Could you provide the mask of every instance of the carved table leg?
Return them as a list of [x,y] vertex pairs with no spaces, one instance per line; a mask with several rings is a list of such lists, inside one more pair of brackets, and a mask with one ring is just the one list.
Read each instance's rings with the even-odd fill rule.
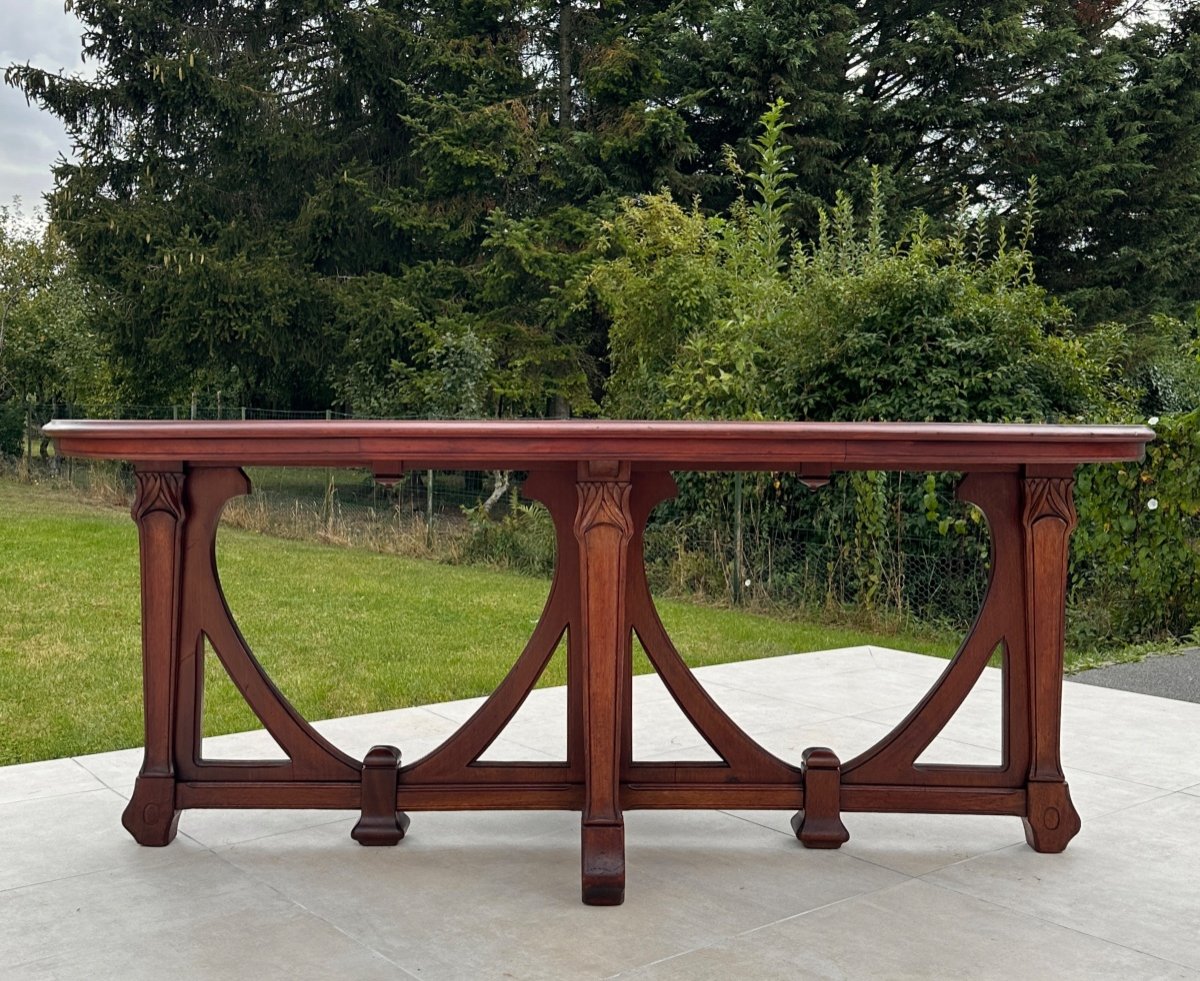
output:
[[1027,641],[1030,661],[1029,724],[1032,746],[1024,826],[1028,844],[1039,852],[1061,852],[1080,829],[1080,820],[1072,802],[1061,766],[1059,748],[1061,716],[1065,602],[1069,537],[1077,521],[1072,496],[1072,467],[1027,467],[1024,480],[1025,592]]
[[184,473],[180,470],[139,471],[132,514],[139,531],[141,578],[145,747],[143,764],[131,799],[121,818],[124,826],[140,845],[165,846],[176,836],[179,813],[175,799],[175,711],[179,677],[178,639],[184,510]]
[[624,635],[629,629],[625,616],[626,562],[633,526],[630,504],[630,469],[628,463],[593,462],[580,464],[577,479],[578,500],[575,533],[580,546],[579,582],[581,606],[583,708],[585,741],[585,788],[581,834],[582,900],[588,905],[619,905],[624,899],[624,829],[620,801],[621,715],[624,702]]

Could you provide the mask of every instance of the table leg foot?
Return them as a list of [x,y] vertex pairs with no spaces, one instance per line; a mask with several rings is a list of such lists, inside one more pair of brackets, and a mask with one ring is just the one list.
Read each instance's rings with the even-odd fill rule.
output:
[[167,846],[176,836],[180,812],[175,806],[175,778],[170,776],[153,776],[139,775],[136,780],[134,792],[122,816],[122,824],[139,845],[156,847]]
[[1027,786],[1027,812],[1023,819],[1027,843],[1036,851],[1043,853],[1060,853],[1081,828],[1081,821],[1070,797],[1068,785],[1064,782],[1030,781]]
[[363,846],[394,846],[403,838],[410,824],[409,815],[396,809],[398,774],[401,755],[397,747],[379,744],[370,750],[363,760],[361,816],[351,833],[353,839]]
[[615,906],[623,903],[625,882],[624,833],[623,825],[582,825],[582,896],[584,904],[596,906]]
[[403,839],[410,824],[410,817],[403,811],[394,811],[387,815],[371,816],[361,816],[351,833],[352,839],[364,846],[393,846]]
[[849,839],[849,833],[840,819],[840,761],[832,751],[824,747],[811,747],[805,750],[802,757],[805,807],[792,817],[791,826],[798,839],[806,848],[837,849]]

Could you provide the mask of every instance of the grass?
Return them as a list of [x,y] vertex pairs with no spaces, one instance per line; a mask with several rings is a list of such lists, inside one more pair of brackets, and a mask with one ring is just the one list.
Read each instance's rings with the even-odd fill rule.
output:
[[[524,645],[545,601],[548,582],[507,572],[439,564],[349,548],[273,538],[224,528],[218,542],[223,585],[240,627],[273,679],[307,718],[320,719],[490,693]],[[83,501],[70,490],[0,481],[0,765],[129,747],[142,743],[139,602],[136,531],[126,509]],[[673,639],[691,666],[870,643],[947,656],[954,650],[953,638],[932,633],[865,631],[860,627],[818,625],[667,600],[659,608]],[[257,722],[211,656],[204,731],[211,735],[257,727]],[[563,684],[562,654],[555,656],[542,684]]]

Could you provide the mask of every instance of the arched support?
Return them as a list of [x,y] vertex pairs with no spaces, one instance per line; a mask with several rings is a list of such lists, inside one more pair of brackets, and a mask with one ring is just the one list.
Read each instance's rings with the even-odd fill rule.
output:
[[[1011,685],[1013,673],[1023,681],[1025,656],[1023,631],[1012,627],[1022,622],[1021,598],[1023,591],[1022,541],[1019,522],[1021,490],[1016,473],[971,473],[960,483],[956,496],[981,508],[991,537],[991,573],[982,606],[965,640],[925,697],[885,738],[842,766],[842,782],[850,784],[994,786],[1010,784],[1009,774],[1024,772],[1029,754],[1019,724],[1024,700],[1020,685]],[[993,651],[1002,643],[1005,650],[1005,691],[1003,710],[1004,749],[1001,767],[917,764],[918,758],[941,732],[978,681]]]
[[[342,752],[312,728],[273,683],[238,630],[221,588],[216,561],[216,534],[221,511],[231,498],[250,493],[250,479],[238,468],[198,468],[189,473],[186,485],[186,505],[189,516],[183,560],[183,582],[190,598],[182,612],[180,631],[181,669],[179,680],[179,709],[175,726],[180,778],[219,780],[226,776],[239,779],[282,780],[359,780],[362,764]],[[210,641],[215,653],[248,705],[289,758],[285,761],[205,762],[201,756],[205,637]]]
[[[401,782],[445,784],[480,779],[490,768],[499,779],[512,780],[513,766],[495,767],[476,762],[509,723],[545,670],[564,633],[568,632],[568,683],[574,696],[577,685],[571,685],[572,676],[578,673],[578,617],[579,601],[575,570],[578,564],[578,549],[572,529],[575,512],[575,484],[571,474],[557,470],[532,473],[522,486],[523,494],[546,505],[556,532],[557,558],[555,572],[544,609],[526,647],[510,671],[489,698],[454,735],[428,755],[401,770]],[[582,722],[578,697],[572,697],[568,706],[568,760],[562,780],[582,779]],[[563,768],[561,764],[540,765],[537,769]]]
[[[800,770],[768,753],[736,724],[695,678],[671,640],[657,612],[646,578],[643,542],[646,524],[654,507],[675,495],[677,487],[669,473],[653,472],[637,475],[633,490],[631,509],[635,531],[629,549],[627,617],[630,625],[667,690],[699,734],[724,763],[724,774],[713,773],[714,767],[707,768],[706,780],[722,779],[732,783],[753,783],[777,781],[801,781]],[[631,712],[627,706],[624,756],[626,779],[644,778],[652,766],[632,763]],[[631,650],[627,650],[626,659],[631,661]]]

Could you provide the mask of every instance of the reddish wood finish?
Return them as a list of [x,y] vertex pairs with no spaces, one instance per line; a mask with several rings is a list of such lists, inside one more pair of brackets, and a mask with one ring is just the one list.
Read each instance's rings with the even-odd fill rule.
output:
[[142,584],[142,627],[145,742],[144,759],[131,799],[122,816],[122,824],[141,845],[165,846],[176,836],[179,812],[175,799],[176,762],[177,754],[173,738],[178,680],[178,615],[181,598],[181,543],[185,514],[183,489],[185,478],[181,467],[173,470],[139,471],[132,515],[138,526]]
[[[795,808],[794,830],[807,847],[837,847],[849,837],[840,814],[861,811],[1007,814],[1021,817],[1032,848],[1060,852],[1080,827],[1058,759],[1067,546],[1075,522],[1071,479],[1075,463],[1140,458],[1152,431],[1139,427],[1063,427],[897,424],[610,423],[178,423],[54,422],[45,429],[65,455],[132,459],[138,467],[133,517],[138,524],[142,572],[145,759],[122,823],[141,844],[165,845],[174,837],[180,810],[193,807],[307,807],[359,809],[353,837],[365,845],[397,844],[410,824],[405,810],[518,808],[580,810],[583,902],[616,905],[625,893],[623,810],[633,808]],[[992,536],[991,578],[982,608],[957,654],[915,709],[879,743],[845,763],[824,746],[806,749],[799,767],[767,753],[723,712],[688,670],[661,623],[648,589],[642,557],[644,528],[653,507],[676,492],[670,469],[791,469],[817,487],[836,469],[966,470],[958,495],[982,509]],[[402,767],[399,748],[379,745],[358,762],[317,734],[273,685],[237,629],[221,591],[215,557],[216,525],[225,502],[250,489],[240,466],[251,464],[365,466],[391,479],[408,467],[504,467],[532,470],[523,490],[546,505],[555,527],[559,561],[542,616],[514,666],[483,706],[443,746]],[[635,634],[673,698],[720,759],[714,762],[640,762],[633,759],[630,673]],[[479,758],[518,710],[565,636],[567,643],[568,712],[566,762],[481,762]],[[281,760],[209,761],[201,756],[205,645],[211,646],[241,694],[286,754]],[[917,762],[964,701],[995,650],[1003,660],[1003,755],[998,767]]]
[[619,905],[624,899],[624,828],[620,799],[620,771],[626,680],[623,630],[627,633],[625,610],[628,546],[634,530],[630,504],[630,464],[613,461],[580,462],[577,477],[578,510],[574,528],[579,547],[580,631],[583,637],[582,698],[584,753],[584,802],[582,820],[582,890],[584,902],[595,905]]
[[397,844],[404,836],[411,821],[405,813],[397,810],[398,773],[401,756],[399,748],[388,745],[377,745],[368,752],[363,761],[361,801],[361,818],[350,834],[353,839],[366,846],[388,846]]
[[625,460],[637,470],[793,470],[820,479],[832,470],[865,469],[962,470],[1013,469],[1023,464],[1099,462],[1139,458],[1154,432],[1144,427],[897,423],[720,423],[601,421],[334,421],[160,422],[57,420],[44,427],[63,455],[133,460],[142,463],[186,461],[230,465],[365,466],[393,479],[407,469],[509,468],[535,470],[587,460]]
[[809,747],[802,753],[805,798],[804,807],[794,815],[791,824],[798,839],[808,848],[837,848],[849,839],[849,834],[841,820],[841,766],[836,754],[826,747]]
[[1080,820],[1071,800],[1058,757],[1061,713],[1061,682],[1064,641],[1064,607],[1059,598],[1065,595],[1068,565],[1069,536],[1076,523],[1071,468],[1028,468],[1025,472],[1023,521],[1026,586],[1025,595],[1027,640],[1031,662],[1038,667],[1029,680],[1028,710],[1031,746],[1027,809],[1023,819],[1027,842],[1039,852],[1060,852],[1080,829]]

